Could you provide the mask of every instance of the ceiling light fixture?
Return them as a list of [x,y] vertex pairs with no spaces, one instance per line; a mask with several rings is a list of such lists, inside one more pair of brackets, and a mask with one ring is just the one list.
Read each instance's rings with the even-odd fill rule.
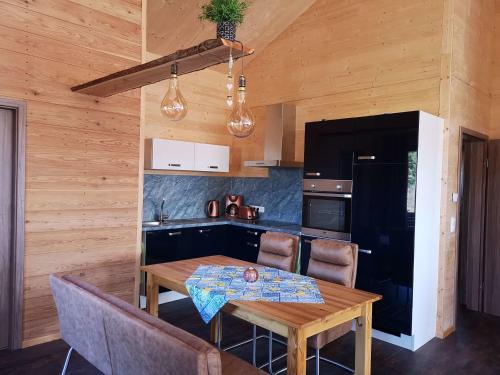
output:
[[188,109],[187,103],[182,94],[179,88],[178,78],[177,74],[178,68],[176,63],[171,65],[171,74],[169,84],[169,88],[166,94],[161,103],[161,112],[164,116],[173,121],[177,121],[181,120],[186,116]]
[[[229,132],[234,136],[240,138],[244,138],[250,136],[253,132],[255,128],[255,120],[253,115],[246,102],[246,79],[243,70],[243,57],[241,57],[242,63],[241,74],[239,78],[239,84],[236,101],[233,105],[233,107],[226,124]],[[242,46],[243,49],[243,44],[239,42]]]

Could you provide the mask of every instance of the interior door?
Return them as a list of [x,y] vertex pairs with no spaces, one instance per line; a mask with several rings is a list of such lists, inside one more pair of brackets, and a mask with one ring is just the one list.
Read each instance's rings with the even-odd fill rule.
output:
[[462,144],[461,166],[460,173],[460,203],[459,250],[458,291],[459,303],[471,310],[482,311],[483,295],[482,290],[484,259],[484,213],[486,174],[485,163],[486,159],[487,145],[484,140],[464,134]]
[[14,145],[14,111],[0,108],[0,350],[4,349],[8,346],[10,331],[10,300],[12,287],[10,281],[10,262],[12,251],[12,212],[13,190],[13,169],[14,161],[13,157]]
[[488,149],[488,158],[489,162],[488,175],[486,214],[486,236],[484,278],[484,312],[500,316],[500,229],[500,163],[500,140],[494,140],[489,142]]

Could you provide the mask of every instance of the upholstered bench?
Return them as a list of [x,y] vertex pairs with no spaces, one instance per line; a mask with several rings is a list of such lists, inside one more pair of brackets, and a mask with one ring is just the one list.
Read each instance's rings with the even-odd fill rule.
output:
[[65,373],[73,349],[105,374],[158,375],[162,374],[209,375],[229,374],[234,375],[265,374],[248,363],[229,353],[222,352],[209,343],[185,331],[155,317],[137,308],[114,296],[104,293],[96,287],[78,278],[71,276],[58,277],[51,274],[50,282],[57,308],[60,324],[61,336],[71,346],[62,372]]

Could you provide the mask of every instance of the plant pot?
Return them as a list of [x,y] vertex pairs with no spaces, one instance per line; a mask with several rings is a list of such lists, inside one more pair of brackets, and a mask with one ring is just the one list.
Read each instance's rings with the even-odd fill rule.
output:
[[236,37],[236,24],[232,22],[228,21],[222,21],[217,24],[217,37],[232,41],[234,41]]

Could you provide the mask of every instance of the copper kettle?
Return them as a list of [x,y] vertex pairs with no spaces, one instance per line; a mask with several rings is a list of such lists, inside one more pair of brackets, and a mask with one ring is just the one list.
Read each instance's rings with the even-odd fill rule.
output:
[[258,209],[251,206],[248,206],[244,205],[240,207],[238,211],[238,218],[246,220],[254,220],[258,219]]
[[207,202],[206,211],[206,213],[207,217],[212,218],[217,218],[220,216],[219,205],[219,201],[217,200],[211,200]]

